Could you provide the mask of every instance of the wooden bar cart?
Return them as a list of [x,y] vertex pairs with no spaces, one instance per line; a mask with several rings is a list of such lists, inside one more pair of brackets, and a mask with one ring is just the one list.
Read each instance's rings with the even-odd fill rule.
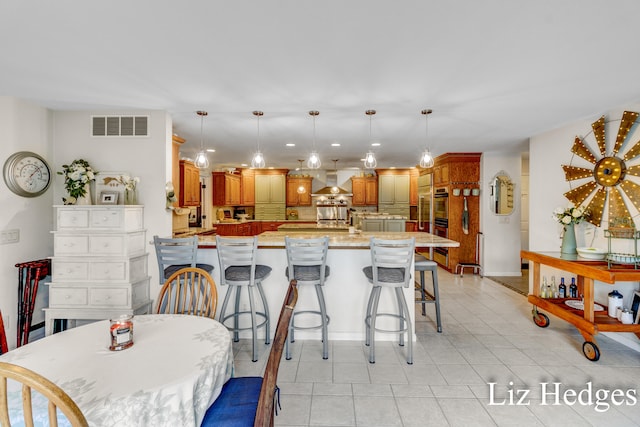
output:
[[[640,338],[640,324],[623,324],[615,318],[609,317],[606,308],[608,304],[599,304],[605,307],[604,311],[594,311],[594,280],[614,285],[617,282],[629,282],[640,281],[640,270],[621,265],[614,268],[609,268],[607,261],[593,261],[580,258],[576,255],[568,255],[557,252],[535,252],[522,250],[521,258],[531,261],[533,265],[533,287],[532,292],[528,297],[528,301],[533,304],[532,314],[534,322],[541,327],[547,327],[550,319],[544,314],[539,312],[538,307],[568,322],[576,327],[585,340],[583,344],[583,352],[586,358],[592,361],[597,361],[601,355],[595,337],[598,332],[633,332]],[[540,268],[541,264],[575,274],[578,294],[583,296],[584,310],[574,309],[564,303],[568,300],[576,300],[576,298],[540,298]]]

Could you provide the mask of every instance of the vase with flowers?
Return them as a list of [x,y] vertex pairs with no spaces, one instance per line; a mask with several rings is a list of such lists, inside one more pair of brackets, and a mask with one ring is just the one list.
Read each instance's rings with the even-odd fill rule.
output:
[[577,247],[575,231],[575,225],[580,223],[588,219],[589,213],[584,207],[572,205],[566,208],[556,208],[553,213],[554,219],[563,226],[561,253],[566,254],[577,254]]
[[86,160],[78,159],[67,165],[62,166],[63,170],[56,173],[63,175],[65,180],[64,185],[70,197],[63,198],[64,205],[85,204],[91,204],[90,186],[90,182],[94,180],[98,172],[93,169]]
[[137,185],[140,181],[140,177],[131,177],[128,175],[121,175],[115,180],[119,183],[124,186],[125,191],[124,198],[124,205],[135,205],[138,203],[137,198]]

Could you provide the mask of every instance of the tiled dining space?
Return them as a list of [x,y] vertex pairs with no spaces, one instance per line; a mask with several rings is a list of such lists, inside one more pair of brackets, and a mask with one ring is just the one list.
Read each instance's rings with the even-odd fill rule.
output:
[[[640,402],[613,405],[609,397],[598,409],[609,403],[607,411],[596,411],[596,405],[564,404],[554,405],[551,398],[543,405],[541,383],[560,383],[561,391],[572,389],[578,393],[591,383],[594,403],[597,389],[633,391],[640,396],[640,354],[601,334],[597,338],[602,354],[598,362],[587,361],[582,352],[583,338],[574,327],[552,316],[550,327],[543,329],[535,326],[531,317],[531,307],[524,296],[486,278],[468,274],[461,277],[439,269],[439,279],[443,332],[437,334],[434,306],[427,306],[427,316],[423,317],[416,307],[416,331],[418,339],[414,345],[414,365],[406,364],[405,349],[390,341],[378,341],[376,349],[376,364],[367,363],[368,351],[363,341],[330,341],[329,360],[322,360],[320,340],[298,340],[292,348],[292,360],[282,360],[278,378],[282,408],[274,419],[277,426],[590,426],[640,426]],[[261,375],[270,347],[262,343],[259,362],[251,362],[251,340],[234,343],[235,375]],[[339,283],[335,279],[330,286],[367,286],[367,283]],[[515,404],[527,389],[527,395],[520,405]],[[509,405],[509,394],[515,397]],[[489,383],[494,383],[492,394]]]

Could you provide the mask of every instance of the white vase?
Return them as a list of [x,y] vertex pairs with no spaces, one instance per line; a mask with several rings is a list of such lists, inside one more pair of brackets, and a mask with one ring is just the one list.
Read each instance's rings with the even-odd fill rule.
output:
[[85,195],[77,198],[76,205],[92,205],[90,189],[90,185],[87,183],[84,188],[85,188]]

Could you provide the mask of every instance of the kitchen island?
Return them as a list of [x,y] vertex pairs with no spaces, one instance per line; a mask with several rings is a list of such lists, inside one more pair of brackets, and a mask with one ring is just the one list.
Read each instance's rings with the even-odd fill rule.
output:
[[[361,269],[371,264],[371,258],[369,249],[371,236],[386,239],[404,239],[415,236],[417,248],[448,247],[457,247],[460,243],[427,233],[415,232],[403,232],[395,233],[375,232],[345,233],[316,231],[278,231],[264,232],[258,236],[258,263],[270,266],[273,271],[263,282],[272,320],[272,336],[275,331],[275,324],[288,283],[285,274],[287,266],[287,258],[285,248],[285,236],[304,238],[310,238],[329,235],[329,249],[327,257],[327,265],[332,269],[324,288],[327,310],[330,319],[329,340],[365,340],[364,316],[367,300],[371,287]],[[199,236],[198,262],[215,265],[212,276],[218,287],[219,298],[223,298],[227,290],[226,286],[220,286],[220,271],[215,244],[215,236]],[[296,310],[314,310],[317,304],[314,288],[301,287]],[[380,311],[388,311],[395,310],[391,293],[383,292],[380,302]],[[404,290],[411,317],[415,323],[415,304],[409,303],[415,299],[415,290],[410,287]],[[295,331],[298,339],[319,339],[320,330]],[[396,322],[391,319],[385,324],[386,319],[380,318],[379,325],[384,328],[394,328]],[[301,326],[310,326],[305,321],[316,322],[313,318],[303,316],[295,322]],[[377,334],[377,340],[396,340],[396,334]],[[248,307],[248,301],[242,300],[241,309]],[[244,331],[243,338],[249,338],[250,331]]]

